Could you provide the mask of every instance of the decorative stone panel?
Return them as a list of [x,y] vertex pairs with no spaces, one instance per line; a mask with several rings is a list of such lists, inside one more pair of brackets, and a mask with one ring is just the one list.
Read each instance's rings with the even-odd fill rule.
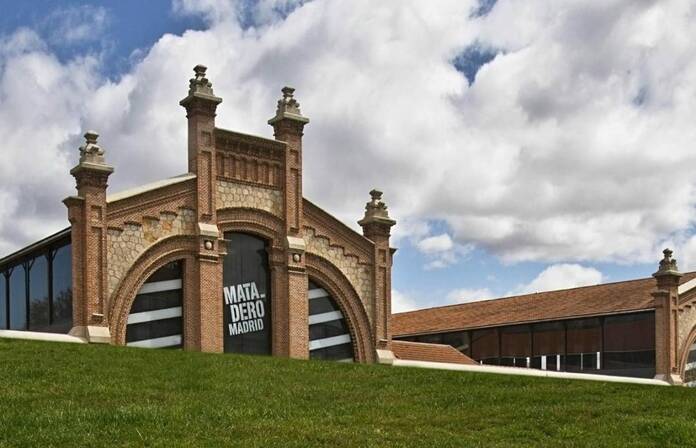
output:
[[333,244],[328,238],[317,234],[315,230],[305,226],[303,233],[307,252],[317,255],[327,260],[337,267],[341,272],[348,279],[355,290],[358,294],[369,315],[372,315],[372,301],[370,297],[372,293],[372,278],[370,266],[360,262],[357,256],[346,254],[345,249],[341,246]]
[[279,217],[283,217],[283,206],[282,191],[268,188],[258,187],[246,184],[236,183],[221,180],[217,180],[217,209],[232,208],[253,208],[263,210]]
[[107,277],[109,298],[125,274],[139,256],[152,245],[166,237],[174,235],[195,234],[196,228],[196,218],[194,210],[183,208],[179,208],[178,213],[170,212],[163,212],[157,217],[144,217],[141,222],[129,222],[124,224],[122,228],[109,228],[107,234],[107,254],[108,264]]
[[[689,342],[687,339],[696,326],[696,303],[691,303],[680,306],[678,321],[678,348],[681,350],[686,349],[685,345]],[[683,355],[680,351],[679,356]]]

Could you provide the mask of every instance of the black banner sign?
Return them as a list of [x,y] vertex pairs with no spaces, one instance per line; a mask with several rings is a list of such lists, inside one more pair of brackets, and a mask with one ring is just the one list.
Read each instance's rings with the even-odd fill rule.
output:
[[225,257],[223,268],[223,282],[224,352],[255,354],[271,354],[271,318],[270,275],[265,241],[252,235],[232,232],[224,234],[228,242],[228,253]]

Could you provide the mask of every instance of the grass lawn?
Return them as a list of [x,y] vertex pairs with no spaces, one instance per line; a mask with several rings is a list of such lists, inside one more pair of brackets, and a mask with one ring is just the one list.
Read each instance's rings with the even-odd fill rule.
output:
[[644,386],[400,368],[286,360],[272,358],[131,349],[117,347],[19,341],[0,339],[0,447],[82,446],[329,446],[333,447],[392,446],[679,446],[696,446],[696,389]]

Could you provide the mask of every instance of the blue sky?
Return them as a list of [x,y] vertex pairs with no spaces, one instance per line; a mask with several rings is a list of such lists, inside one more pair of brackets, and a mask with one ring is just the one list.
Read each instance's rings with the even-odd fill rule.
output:
[[[21,228],[0,221],[0,247],[5,253],[62,226],[66,219],[60,201],[71,185],[68,172],[82,126],[104,129],[103,139],[118,170],[111,188],[118,189],[179,173],[184,163],[182,134],[186,125],[176,103],[184,94],[192,61],[208,64],[217,94],[225,98],[218,124],[245,132],[271,135],[265,124],[281,85],[292,82],[311,124],[306,131],[305,194],[354,227],[372,185],[382,188],[398,225],[395,235],[396,254],[393,281],[398,310],[504,295],[649,276],[655,270],[662,246],[672,245],[691,267],[696,248],[693,232],[693,133],[687,126],[693,105],[688,75],[694,47],[667,33],[660,24],[670,22],[683,39],[694,38],[691,24],[680,12],[682,7],[617,1],[609,5],[560,5],[529,1],[528,8],[513,0],[445,2],[436,10],[419,1],[379,5],[357,1],[351,11],[336,1],[267,0],[256,2],[137,0],[0,2],[0,110],[15,122],[0,130],[10,162],[0,186],[0,209],[17,216]],[[46,132],[32,132],[35,120],[31,113],[12,112],[13,94],[20,95],[12,69],[21,66],[35,86],[55,85],[34,99]],[[23,160],[20,145],[34,138],[52,165],[37,167],[36,180],[11,177]],[[677,186],[667,201],[657,193],[667,172]],[[149,153],[167,160],[149,170]],[[55,180],[55,188],[39,194],[37,185]],[[18,194],[30,205],[20,209],[12,198]],[[670,150],[671,158],[657,159],[652,155]],[[327,176],[328,166],[339,174]]]

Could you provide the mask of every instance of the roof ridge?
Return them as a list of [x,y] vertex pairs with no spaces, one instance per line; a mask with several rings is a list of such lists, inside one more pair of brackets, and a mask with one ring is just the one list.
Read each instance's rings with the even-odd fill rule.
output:
[[[635,279],[623,280],[612,282],[581,286],[531,293],[487,299],[470,301],[469,302],[444,305],[414,310],[398,313],[393,313],[393,315],[405,315],[430,310],[438,310],[448,308],[461,307],[495,301],[500,301],[524,297],[568,291],[593,288],[603,286],[637,282],[642,281],[651,280],[653,277],[646,277]],[[691,271],[685,272],[682,275],[695,274],[696,271]]]

